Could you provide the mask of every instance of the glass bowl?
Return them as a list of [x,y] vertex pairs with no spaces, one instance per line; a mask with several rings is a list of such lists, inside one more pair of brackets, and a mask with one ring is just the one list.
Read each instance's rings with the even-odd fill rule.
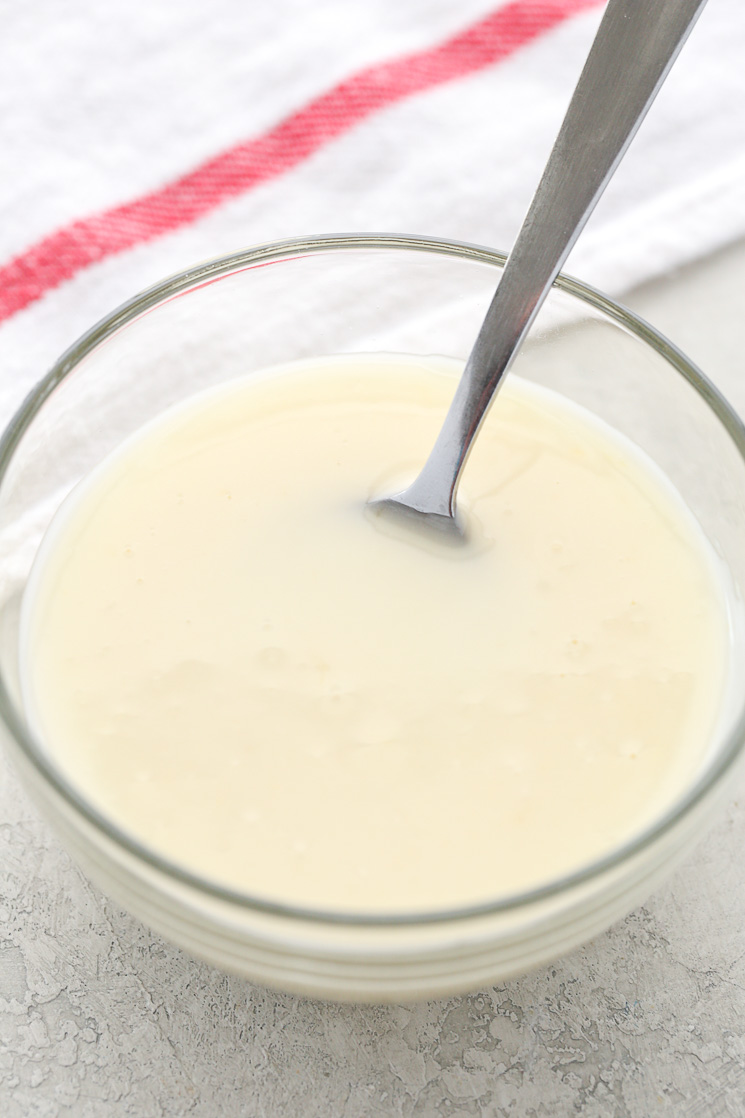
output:
[[[19,606],[28,574],[46,528],[70,489],[127,436],[165,409],[202,389],[267,366],[326,353],[385,352],[466,356],[498,280],[505,255],[478,246],[403,236],[357,235],[313,238],[262,246],[202,264],[157,285],[113,312],[69,349],[28,397],[0,439],[0,725],[29,791],[86,873],[139,918],[198,957],[267,985],[316,996],[373,1002],[438,996],[483,986],[549,961],[589,939],[640,903],[698,837],[742,753],[745,725],[744,696],[737,695],[720,738],[706,756],[692,786],[654,823],[610,854],[527,893],[456,911],[394,913],[378,916],[302,909],[226,889],[162,858],[108,820],[82,796],[29,731],[19,699]],[[639,445],[673,481],[729,570],[735,597],[745,580],[745,432],[735,413],[702,374],[674,346],[623,307],[574,279],[559,277],[511,372],[556,389],[603,418]]]

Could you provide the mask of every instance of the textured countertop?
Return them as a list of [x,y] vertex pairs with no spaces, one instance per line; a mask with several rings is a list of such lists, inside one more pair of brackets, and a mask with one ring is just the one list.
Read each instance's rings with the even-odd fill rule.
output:
[[[197,963],[140,925],[85,881],[21,791],[13,774],[0,761],[0,1114],[5,1118],[96,1118],[171,1115],[304,1118],[362,1115],[627,1118],[739,1116],[745,1111],[745,807],[734,789],[713,830],[668,884],[646,904],[593,943],[548,968],[473,995],[404,1007],[338,1006],[266,991]],[[745,243],[627,296],[627,302],[679,343],[745,414]]]

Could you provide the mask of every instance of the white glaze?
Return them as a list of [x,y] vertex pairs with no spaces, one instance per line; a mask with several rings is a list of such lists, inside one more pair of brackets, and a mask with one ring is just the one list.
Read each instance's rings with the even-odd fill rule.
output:
[[125,444],[80,486],[58,514],[39,555],[26,596],[23,656],[27,703],[38,731],[64,771],[105,812],[158,851],[196,871],[251,893],[318,907],[383,911],[447,908],[529,888],[595,859],[648,823],[689,783],[711,740],[726,689],[729,641],[725,594],[710,550],[696,522],[658,470],[624,438],[554,394],[510,378],[485,426],[464,477],[462,500],[478,545],[461,554],[379,531],[362,510],[363,499],[416,468],[430,446],[453,388],[454,363],[389,357],[327,359],[225,386],[173,410]]

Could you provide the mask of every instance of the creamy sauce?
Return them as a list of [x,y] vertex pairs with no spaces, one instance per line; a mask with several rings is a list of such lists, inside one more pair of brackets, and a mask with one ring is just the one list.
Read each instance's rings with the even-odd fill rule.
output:
[[663,476],[632,444],[560,396],[510,378],[484,427],[463,479],[461,502],[475,543],[461,552],[382,530],[363,510],[364,499],[414,474],[433,442],[454,388],[455,362],[373,355],[310,362],[226,385],[165,414],[111,455],[65,502],[42,546],[25,598],[23,652],[25,695],[32,722],[61,769],[98,808],[158,853],[219,883],[281,901],[342,910],[404,911],[447,908],[527,889],[593,861],[652,821],[691,780],[713,738],[729,669],[728,613],[715,559],[691,514]]

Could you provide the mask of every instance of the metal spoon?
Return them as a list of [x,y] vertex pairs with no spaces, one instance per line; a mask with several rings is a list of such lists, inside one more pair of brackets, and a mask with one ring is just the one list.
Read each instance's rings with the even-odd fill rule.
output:
[[531,206],[509,257],[437,440],[420,474],[405,491],[370,503],[373,510],[401,512],[456,537],[463,533],[456,519],[455,499],[458,483],[470,450],[494,396],[559,271],[657,93],[707,0],[609,0],[602,20]]

